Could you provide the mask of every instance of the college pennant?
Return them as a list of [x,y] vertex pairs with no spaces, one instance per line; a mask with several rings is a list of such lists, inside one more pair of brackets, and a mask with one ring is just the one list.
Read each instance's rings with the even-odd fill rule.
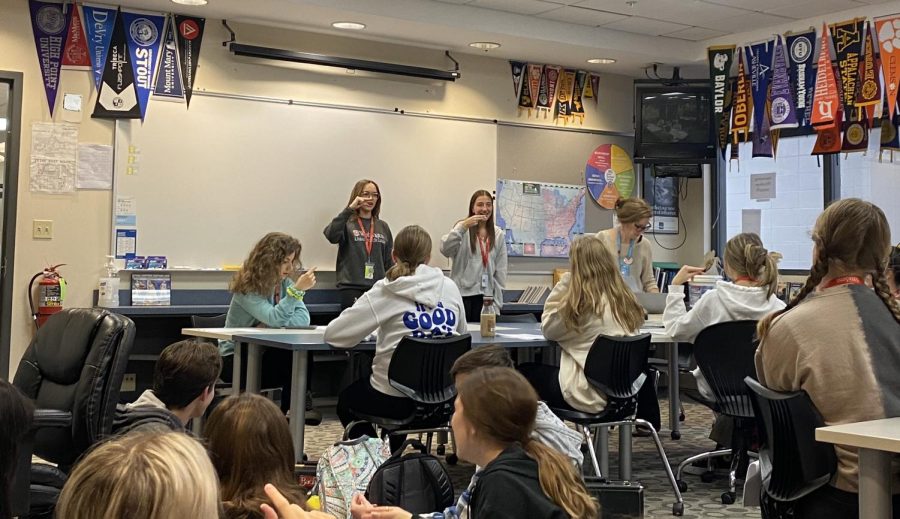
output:
[[895,112],[898,92],[900,85],[900,13],[874,19],[879,45],[884,82],[885,96],[887,100],[887,110],[882,115],[891,118]]
[[66,25],[66,19],[61,7],[63,4],[47,3],[35,0],[29,0],[29,4],[33,33],[37,54],[50,114],[52,119],[59,85],[59,78]]
[[874,40],[872,32],[873,28],[868,22],[866,25],[866,34],[863,47],[863,58],[860,63],[859,67],[858,84],[859,86],[856,101],[856,107],[864,107],[877,105],[881,100],[882,96],[881,85],[879,79]]
[[594,74],[588,72],[587,78],[584,84],[582,95],[583,99],[593,99],[595,98],[593,82]]
[[600,77],[595,74],[591,74],[589,79],[590,81],[591,88],[593,92],[593,96],[594,104],[597,105],[599,98],[599,83]]
[[130,55],[142,122],[145,117],[157,61],[158,61],[165,25],[165,16],[159,15],[141,14],[123,11],[121,14],[125,28],[127,43]]
[[525,68],[525,63],[518,61],[509,61],[511,68],[511,72],[513,81],[514,91],[514,96],[518,97],[521,83]]
[[175,34],[174,19],[169,15],[166,25],[165,35],[159,61],[153,93],[154,98],[184,102],[184,91],[178,57]]
[[[765,107],[767,100],[771,75],[770,71],[772,62],[772,41],[766,41],[745,47],[748,53],[747,61],[750,77],[750,86],[754,107]],[[760,131],[763,127],[763,121],[766,115],[764,110],[754,110],[753,119],[753,132]]]
[[739,134],[743,133],[745,142],[749,140],[750,122],[750,115],[753,109],[753,101],[750,91],[750,86],[748,81],[744,64],[744,53],[742,50],[738,52],[738,72],[735,84],[735,93],[732,113],[731,130],[733,144],[738,144]]
[[108,50],[100,87],[92,117],[97,118],[118,118],[127,119],[140,118],[141,114],[134,82],[134,73],[131,65],[121,13],[117,13]]
[[753,131],[752,140],[752,157],[765,157],[772,158],[774,155],[774,151],[772,133],[769,124],[770,117],[769,115],[770,106],[767,100],[762,106],[756,105],[754,110],[760,110],[763,114],[761,129]]
[[717,129],[718,133],[718,142],[723,158],[725,158],[726,150],[729,140],[731,117],[735,95],[735,88],[736,82],[735,78],[728,78],[725,95],[725,104],[723,110],[723,115],[720,119]]
[[843,132],[843,137],[840,151],[847,153],[859,152],[863,152],[867,151],[869,142],[868,120],[863,112],[861,120],[845,120],[842,126]]
[[563,124],[567,124],[571,115],[571,100],[574,87],[576,72],[573,70],[566,69],[561,72],[558,90],[556,108],[556,117],[563,120]]
[[735,50],[735,45],[717,46],[708,48],[709,71],[713,86],[713,101],[714,119],[716,127],[719,131],[719,147],[724,151],[727,140],[727,130],[722,134],[722,121],[729,118],[730,114],[727,109],[730,93],[728,80]]
[[533,106],[535,105],[531,90],[531,84],[526,76],[522,82],[519,92],[518,101],[518,114],[521,115],[523,109],[528,109],[528,116],[530,116]]
[[799,126],[807,128],[810,124],[810,119],[815,80],[813,60],[816,35],[815,29],[811,28],[803,33],[786,35],[787,56],[789,61],[789,67],[791,87],[795,97],[795,108]]
[[865,25],[863,18],[858,18],[831,25],[831,29],[838,67],[838,72],[842,90],[841,102],[845,112],[852,113],[856,103],[857,89],[857,80],[859,72],[860,55],[862,51],[863,33]]
[[560,75],[561,68],[557,66],[545,65],[540,87],[539,91],[537,107],[539,113],[543,113],[545,119],[550,114],[551,114],[554,108],[555,99]]
[[831,63],[830,34],[827,25],[823,24],[820,49],[816,74],[815,89],[813,97],[813,108],[810,120],[813,127],[817,129],[837,127],[839,133],[840,127],[836,114],[841,105],[837,90],[837,84]]
[[113,31],[117,13],[116,9],[83,5],[83,10],[85,26],[92,70],[94,78],[95,87],[99,92],[100,88],[108,50]]
[[64,69],[89,70],[91,66],[83,24],[78,5],[71,3],[68,24],[67,36],[64,48],[61,67]]
[[571,104],[571,109],[570,111],[574,119],[578,120],[579,124],[583,124],[585,114],[582,95],[587,78],[587,72],[579,70],[576,74]]
[[189,107],[193,89],[205,24],[205,18],[175,15],[176,36],[179,61],[182,71],[183,85],[185,93],[185,99]]
[[884,151],[891,151],[890,160],[893,161],[893,151],[900,151],[900,132],[898,132],[898,126],[900,126],[900,114],[895,114],[892,118],[882,117],[881,122],[881,128],[879,154],[879,163],[882,159]]
[[785,45],[780,36],[776,36],[773,63],[773,76],[770,95],[770,111],[769,115],[770,129],[775,130],[783,128],[793,128],[798,126],[797,115],[794,102],[795,99],[790,86],[790,80],[785,52]]

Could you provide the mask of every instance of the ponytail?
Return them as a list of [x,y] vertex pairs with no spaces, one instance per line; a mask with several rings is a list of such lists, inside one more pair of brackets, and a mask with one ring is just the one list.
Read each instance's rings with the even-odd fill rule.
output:
[[412,225],[403,228],[396,237],[393,244],[393,253],[397,262],[386,272],[385,276],[389,281],[393,281],[400,277],[414,274],[418,266],[428,261],[432,246],[430,235],[421,227],[417,225]]
[[759,236],[754,233],[742,233],[735,236],[728,241],[725,248],[725,264],[738,275],[749,277],[759,286],[767,287],[767,297],[772,297],[777,291],[778,276],[777,259],[780,255],[776,253],[771,253],[765,249]]
[[543,492],[572,519],[592,519],[598,517],[598,504],[587,491],[582,480],[577,474],[571,461],[555,450],[529,437],[522,442],[524,451],[537,462],[540,482]]
[[[799,292],[789,301],[784,309],[771,313],[758,322],[757,335],[760,342],[764,341],[770,329],[774,319],[798,305],[801,302],[819,285],[826,275],[828,271],[828,257],[825,251],[825,248],[817,245],[817,249],[818,253],[811,268],[810,273],[805,283]],[[814,241],[818,241],[814,235]]]
[[873,275],[873,280],[876,292],[879,297],[884,303],[892,314],[895,320],[900,324],[900,302],[893,298],[888,285],[884,271],[880,271]]
[[415,268],[419,265],[413,266],[407,261],[398,259],[392,267],[386,272],[385,276],[389,281],[393,281],[400,277],[412,275],[415,271]]

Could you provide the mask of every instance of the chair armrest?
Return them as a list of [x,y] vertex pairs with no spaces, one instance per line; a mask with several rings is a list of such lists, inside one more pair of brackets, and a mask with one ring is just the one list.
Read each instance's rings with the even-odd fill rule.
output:
[[68,411],[55,410],[49,409],[37,409],[34,413],[34,417],[32,425],[32,429],[49,428],[62,428],[71,426],[72,420],[72,413]]

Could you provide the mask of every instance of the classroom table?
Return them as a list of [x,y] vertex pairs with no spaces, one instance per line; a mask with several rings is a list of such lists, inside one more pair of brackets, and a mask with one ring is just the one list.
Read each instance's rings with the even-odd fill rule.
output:
[[[292,350],[291,411],[290,427],[295,444],[295,451],[298,462],[302,460],[303,454],[306,399],[308,355],[310,351],[372,351],[375,347],[374,342],[363,342],[351,349],[334,348],[324,342],[324,325],[309,329],[239,328],[186,328],[181,331],[185,335],[234,341],[234,355],[232,381],[233,387],[239,388],[240,357],[243,344],[248,344],[247,391],[259,392],[260,368],[260,346]],[[539,348],[556,346],[555,342],[544,339],[540,329],[540,323],[501,323],[497,325],[497,335],[493,337],[481,337],[479,323],[468,323],[469,333],[472,337],[472,345],[499,344],[507,348]],[[678,427],[679,392],[677,375],[671,378],[669,386],[670,408],[670,425],[674,434]],[[659,327],[641,331],[651,334],[651,342],[670,344],[669,369],[677,374],[677,352],[670,346],[675,344]]]
[[822,427],[816,429],[816,440],[823,442],[858,448],[859,484],[859,519],[888,519],[892,517],[891,460],[894,454],[900,453],[900,417]]

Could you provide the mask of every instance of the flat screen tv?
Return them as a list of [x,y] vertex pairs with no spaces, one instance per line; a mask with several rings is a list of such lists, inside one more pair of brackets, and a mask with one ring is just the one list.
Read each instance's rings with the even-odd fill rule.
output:
[[710,82],[655,82],[635,81],[635,141],[634,154],[636,162],[650,163],[663,162],[708,162],[716,158],[716,129],[713,122],[712,91]]

